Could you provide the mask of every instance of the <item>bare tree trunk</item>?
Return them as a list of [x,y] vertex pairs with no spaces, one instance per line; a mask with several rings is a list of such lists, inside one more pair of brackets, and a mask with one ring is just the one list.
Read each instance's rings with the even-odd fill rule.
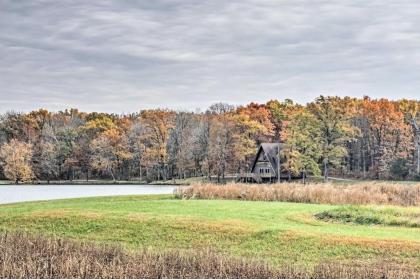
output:
[[208,165],[208,178],[211,183],[211,168],[209,163]]
[[417,144],[417,175],[420,175],[420,142],[418,143]]
[[225,161],[222,166],[222,179],[223,183],[227,182],[225,180],[225,172],[226,168],[225,165]]
[[116,180],[112,169],[110,169],[110,171],[114,184],[116,181]]
[[328,162],[325,158],[324,163],[324,181],[327,182],[328,182],[329,174],[328,166]]
[[142,179],[142,167],[140,163],[139,165],[139,180],[141,183]]
[[363,178],[366,178],[366,155],[364,150],[362,150],[362,164]]
[[415,118],[416,117],[413,117],[411,123],[412,121],[412,125],[416,139],[417,153],[417,175],[419,175],[420,173],[420,128]]

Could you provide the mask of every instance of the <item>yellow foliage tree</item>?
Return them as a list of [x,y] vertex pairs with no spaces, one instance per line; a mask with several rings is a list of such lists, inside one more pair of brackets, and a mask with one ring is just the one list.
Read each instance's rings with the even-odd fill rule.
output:
[[168,159],[167,145],[171,129],[174,129],[175,112],[164,110],[146,110],[141,112],[140,120],[145,130],[142,139],[145,143],[144,158],[145,164],[152,167],[157,165],[158,169],[158,180],[161,178],[166,181],[168,174],[165,165],[167,165]]
[[129,150],[128,143],[126,135],[119,130],[114,128],[103,132],[95,139],[91,142],[92,158],[92,165],[95,169],[100,170],[106,170],[110,172],[114,181],[116,180],[116,176],[117,171],[121,166],[124,161],[132,158],[132,155]]
[[23,142],[13,139],[8,143],[3,145],[0,150],[0,156],[2,167],[3,165],[4,174],[9,180],[13,181],[17,184],[20,182],[25,182],[29,181],[34,177],[32,168],[31,164],[32,154],[32,145],[28,143]]

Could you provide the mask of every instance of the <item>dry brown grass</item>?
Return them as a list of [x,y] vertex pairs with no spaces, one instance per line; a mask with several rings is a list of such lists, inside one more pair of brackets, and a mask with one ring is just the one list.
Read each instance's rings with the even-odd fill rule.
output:
[[395,205],[402,206],[420,206],[420,184],[402,184],[383,182],[365,182],[348,185],[320,184],[307,184],[287,183],[267,185],[233,184],[222,185],[210,184],[199,184],[178,188],[175,193],[178,198],[189,199],[222,199],[237,200],[260,201],[274,201],[327,204],[356,204],[360,205],[367,204]]
[[49,239],[21,234],[14,234],[0,233],[0,278],[42,278],[46,279],[55,278],[202,278],[297,278],[306,279],[337,278],[419,278],[418,270],[405,266],[380,263],[369,265],[365,263],[341,264],[323,264],[310,271],[296,268],[292,266],[276,269],[260,262],[252,262],[239,259],[234,259],[209,252],[195,252],[187,253],[170,252],[154,253],[145,251],[135,254],[128,253],[119,248],[108,246],[95,246],[91,244],[82,244],[61,239]]

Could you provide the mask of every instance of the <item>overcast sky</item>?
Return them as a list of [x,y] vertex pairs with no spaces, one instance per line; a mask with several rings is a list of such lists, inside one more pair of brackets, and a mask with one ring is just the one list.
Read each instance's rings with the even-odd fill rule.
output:
[[14,110],[25,111],[42,107],[54,110],[76,107],[84,111],[131,112],[144,108],[165,107],[180,109],[204,108],[212,103],[221,101],[236,104],[289,98],[304,104],[319,95],[341,95],[420,99],[420,2],[416,0],[211,0],[141,0],[137,1],[77,0],[0,0],[0,111]]

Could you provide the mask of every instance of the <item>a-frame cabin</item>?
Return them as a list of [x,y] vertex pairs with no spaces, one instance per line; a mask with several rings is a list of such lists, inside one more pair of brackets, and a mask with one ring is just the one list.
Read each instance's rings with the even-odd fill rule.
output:
[[279,152],[281,152],[282,147],[282,143],[262,143],[259,148],[251,169],[251,173],[253,178],[256,182],[275,182],[278,180],[279,170],[279,162],[280,164]]

